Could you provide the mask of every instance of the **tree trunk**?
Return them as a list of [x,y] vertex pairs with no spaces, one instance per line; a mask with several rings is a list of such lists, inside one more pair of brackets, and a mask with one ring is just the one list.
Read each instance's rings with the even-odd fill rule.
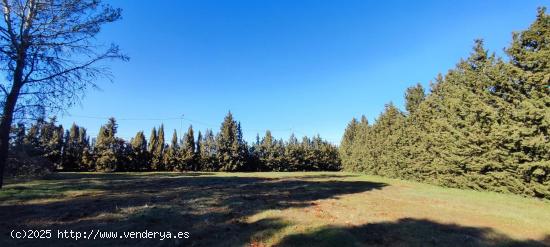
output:
[[13,115],[18,96],[20,91],[21,85],[20,79],[19,82],[14,84],[10,92],[6,98],[6,101],[4,106],[3,113],[0,124],[0,190],[3,185],[3,181],[4,171],[7,161],[9,149],[9,135],[11,130],[11,126],[13,121]]
[[3,185],[3,180],[5,167],[7,163],[9,151],[9,137],[13,120],[13,116],[15,108],[20,92],[21,88],[23,84],[23,72],[25,55],[20,53],[14,72],[13,85],[8,95],[7,95],[0,124],[0,190]]

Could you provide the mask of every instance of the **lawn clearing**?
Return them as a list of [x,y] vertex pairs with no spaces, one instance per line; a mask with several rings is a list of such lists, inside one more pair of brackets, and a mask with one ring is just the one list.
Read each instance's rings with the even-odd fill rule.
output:
[[[38,246],[53,245],[90,246],[120,245],[127,246],[359,246],[367,245],[392,246],[404,245],[429,246],[526,245],[539,246],[550,245],[550,202],[513,195],[451,189],[417,183],[349,173],[316,172],[312,173],[116,173],[108,174],[86,173],[59,173],[42,180],[22,181],[10,181],[0,192],[0,246]],[[191,238],[155,240],[116,239],[74,240],[57,238],[57,229],[85,232],[95,231],[154,231],[189,232]],[[11,229],[53,229],[53,239],[10,239]]]

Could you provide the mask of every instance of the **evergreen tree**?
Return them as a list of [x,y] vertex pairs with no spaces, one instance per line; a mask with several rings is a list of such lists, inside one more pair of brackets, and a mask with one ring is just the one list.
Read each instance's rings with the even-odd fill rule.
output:
[[179,143],[176,130],[174,130],[170,144],[166,151],[164,158],[164,163],[167,171],[174,171],[178,167],[180,160],[180,150]]
[[373,160],[373,162],[369,164],[365,164],[365,170],[370,173],[377,174],[384,174],[396,178],[400,171],[399,169],[401,165],[403,165],[401,158],[398,153],[398,150],[402,147],[400,140],[402,139],[404,127],[404,115],[400,110],[391,103],[386,105],[384,111],[376,121],[371,130],[370,136],[375,142],[370,146],[371,150],[369,160]]
[[131,157],[132,170],[139,171],[144,171],[149,169],[150,157],[148,150],[147,142],[144,135],[143,131],[139,131],[131,141],[132,154]]
[[355,117],[348,124],[346,128],[343,136],[341,142],[339,150],[341,160],[345,170],[353,171],[354,163],[352,160],[352,154],[354,145],[354,141],[358,133],[359,123]]
[[78,141],[78,145],[80,153],[79,162],[79,168],[77,168],[81,171],[89,171],[93,169],[93,168],[90,164],[89,160],[91,155],[90,150],[90,146],[89,137],[87,136],[87,132],[86,128],[80,127],[79,128]]
[[207,171],[219,171],[219,166],[217,154],[217,144],[214,135],[211,129],[207,129],[203,138],[198,140],[200,143],[200,161],[202,170]]
[[70,129],[66,133],[65,141],[64,146],[64,153],[63,168],[64,170],[73,171],[80,170],[81,164],[80,166],[84,147],[79,138],[80,136],[80,127],[74,123],[73,123]]
[[350,158],[346,157],[349,138],[343,138],[341,149],[345,170],[357,170],[379,175],[424,181],[452,187],[508,192],[546,198],[550,198],[550,137],[548,132],[550,128],[550,89],[550,19],[544,8],[540,8],[536,20],[527,30],[514,34],[512,43],[506,51],[510,59],[505,61],[486,51],[481,40],[477,40],[470,56],[460,62],[444,76],[439,75],[431,86],[431,93],[426,96],[419,85],[409,88],[405,94],[407,116],[390,104],[372,126],[359,124],[352,146]]
[[375,162],[373,152],[374,139],[371,137],[372,129],[367,118],[363,115],[356,129],[356,134],[353,140],[350,150],[350,156],[348,157],[344,156],[343,167],[348,171],[363,171],[366,166]]
[[95,149],[97,158],[96,161],[96,169],[99,171],[105,171],[107,172],[116,171],[120,156],[117,155],[117,151],[118,145],[115,135],[116,135],[118,126],[114,118],[110,118],[107,124],[103,125],[100,129],[98,135],[96,139],[96,144]]
[[152,152],[152,158],[151,162],[152,170],[156,171],[160,171],[165,170],[164,163],[163,165],[164,159],[165,145],[165,140],[164,127],[162,123],[159,128],[156,136],[156,140],[154,144],[154,149]]
[[195,157],[196,169],[198,171],[202,171],[203,169],[200,156],[201,156],[202,143],[200,140],[202,139],[202,135],[201,131],[199,131],[197,136],[196,147],[194,157]]
[[[538,9],[536,21],[526,30],[518,33],[514,33],[512,43],[506,51],[510,58],[510,62],[506,69],[509,79],[506,84],[499,87],[497,93],[510,101],[513,109],[509,115],[512,128],[514,132],[506,136],[511,137],[508,141],[507,149],[517,160],[519,164],[518,171],[527,185],[524,193],[539,197],[550,198],[550,99],[550,16],[545,13],[546,8],[542,7]],[[515,97],[505,97],[509,95],[515,95]]]
[[291,171],[297,171],[303,169],[304,157],[303,158],[304,155],[301,148],[300,149],[300,144],[294,134],[295,133],[292,133],[288,140],[284,149],[284,161],[286,165],[286,170]]
[[150,155],[150,162],[149,169],[152,170],[157,170],[159,166],[160,163],[158,151],[159,150],[158,145],[159,147],[159,139],[156,127],[153,127],[152,131],[151,132],[148,144],[148,151]]
[[217,156],[220,167],[220,171],[237,171],[241,170],[245,167],[247,159],[246,154],[246,145],[242,138],[242,132],[240,126],[233,118],[231,112],[229,112],[221,125],[220,132],[217,136]]
[[405,100],[406,104],[405,108],[409,114],[414,112],[425,98],[426,96],[425,91],[421,84],[419,83],[414,86],[407,88],[406,92],[405,93]]
[[183,140],[181,156],[181,165],[180,170],[186,170],[197,171],[195,145],[194,134],[192,126],[190,126]]
[[44,157],[57,166],[61,166],[62,159],[63,139],[64,131],[62,125],[56,126],[56,118],[52,117],[49,122],[43,122],[40,125],[39,136],[38,140],[39,142],[39,146]]
[[278,141],[274,139],[270,131],[267,130],[264,137],[261,142],[260,146],[259,159],[261,165],[261,170],[266,171],[279,171],[283,170],[282,166],[283,166],[284,151],[282,149],[281,145],[279,145]]
[[264,171],[269,171],[274,169],[276,165],[275,163],[274,152],[274,141],[270,131],[268,129],[265,134],[260,143],[259,152],[259,161],[261,165],[261,170]]

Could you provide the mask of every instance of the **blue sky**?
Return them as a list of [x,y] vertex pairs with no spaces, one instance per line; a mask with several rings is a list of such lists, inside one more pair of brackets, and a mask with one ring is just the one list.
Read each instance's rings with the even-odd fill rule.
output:
[[[475,38],[484,38],[487,48],[499,54],[510,43],[512,31],[524,30],[535,18],[537,6],[547,5],[548,1],[355,1],[317,0],[213,1],[207,0],[185,1],[128,1],[116,0],[109,3],[123,9],[123,20],[104,27],[98,41],[107,43],[114,42],[132,59],[128,62],[111,62],[113,83],[106,80],[97,81],[102,90],[89,90],[80,104],[71,108],[59,119],[65,127],[75,122],[88,128],[88,133],[95,137],[100,126],[107,121],[101,117],[113,116],[119,119],[119,136],[128,139],[143,129],[148,137],[151,128],[164,123],[168,139],[174,129],[185,131],[191,123],[196,131],[211,128],[216,131],[227,112],[231,110],[237,120],[241,121],[246,140],[252,141],[257,133],[270,129],[276,137],[287,138],[292,130],[297,136],[318,134],[334,143],[338,143],[349,120],[364,113],[372,122],[390,100],[402,108],[404,89],[418,81],[427,87],[438,73],[444,73],[469,54]],[[184,113],[184,120],[178,119]]]

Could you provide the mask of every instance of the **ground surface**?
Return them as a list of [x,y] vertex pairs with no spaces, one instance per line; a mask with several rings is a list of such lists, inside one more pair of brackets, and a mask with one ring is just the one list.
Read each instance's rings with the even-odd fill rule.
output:
[[[0,193],[0,246],[104,246],[108,245],[147,246],[360,246],[368,245],[383,246],[465,246],[492,245],[519,246],[528,245],[539,246],[550,245],[550,202],[510,195],[450,189],[416,183],[348,173],[122,173],[114,174],[62,173],[41,180],[23,181],[10,181]],[[57,229],[85,232],[96,231],[156,231],[189,232],[190,239],[140,240],[117,239],[103,240],[78,240],[58,239]],[[9,237],[11,229],[54,229],[52,239],[34,239],[16,240]]]

